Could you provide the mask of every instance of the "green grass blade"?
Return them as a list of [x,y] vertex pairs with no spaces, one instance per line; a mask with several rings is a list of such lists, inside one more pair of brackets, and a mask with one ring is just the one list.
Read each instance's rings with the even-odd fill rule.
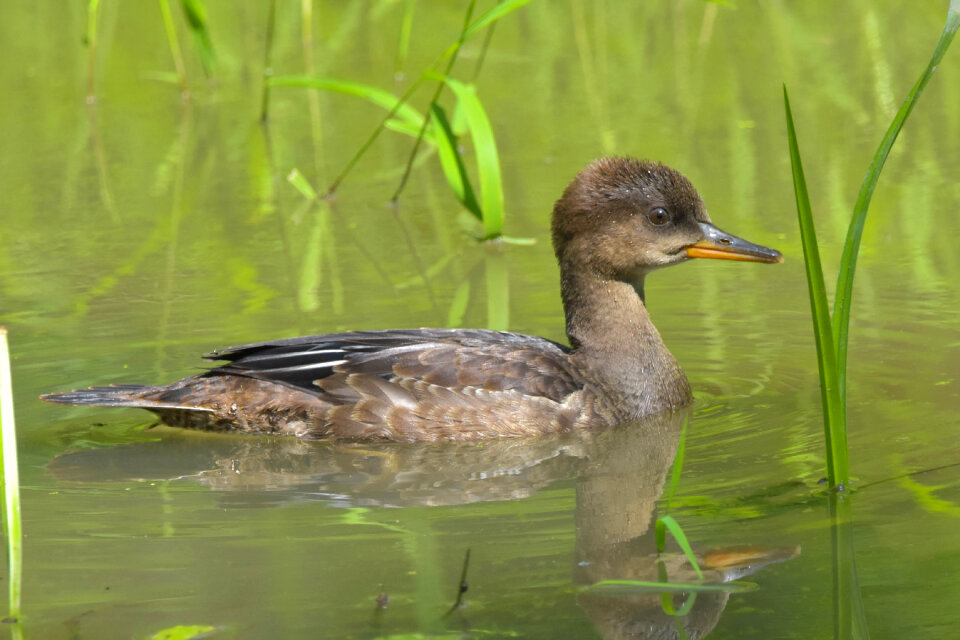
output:
[[[405,134],[415,139],[420,134],[421,128],[406,121],[396,118],[390,118],[383,124],[383,128],[392,131]],[[432,142],[428,131],[427,139]]]
[[810,300],[818,361],[826,443],[827,475],[831,486],[848,483],[848,473],[845,418],[839,396],[836,362],[828,303],[813,218],[787,90],[784,85],[784,100],[789,148]]
[[685,417],[681,431],[680,437],[671,471],[671,478],[666,497],[666,504],[664,509],[664,513],[669,514],[673,497],[676,491],[682,471],[685,454],[685,441],[688,422],[688,418]]
[[519,246],[531,246],[536,244],[536,239],[532,238],[505,236],[501,235],[499,238],[500,241],[507,244],[511,244]]
[[21,616],[22,552],[22,533],[17,449],[12,390],[12,381],[6,328],[0,326],[0,448],[2,452],[3,504],[3,518],[8,562],[9,588],[9,612],[7,617],[18,620]]
[[276,0],[269,0],[264,50],[263,78],[261,92],[261,106],[260,121],[263,123],[267,122],[269,116],[270,94],[270,86],[269,79],[273,72],[272,68],[273,42],[275,27],[276,5]]
[[176,77],[182,93],[187,93],[187,87],[185,67],[181,51],[171,10],[169,4],[170,0],[159,0],[159,4],[169,45],[174,62],[176,71]]
[[498,152],[491,124],[473,85],[465,84],[451,78],[436,77],[446,83],[456,95],[464,112],[468,124],[476,155],[481,195],[481,206],[484,231],[484,239],[497,238],[502,232],[504,211],[502,182]]
[[317,195],[315,191],[306,178],[297,168],[294,168],[287,177],[288,182],[293,186],[308,200],[312,200],[316,199]]
[[655,522],[655,547],[658,553],[662,554],[665,550],[666,536],[666,526],[660,517]]
[[865,176],[858,195],[844,245],[837,285],[833,319],[833,334],[837,352],[837,368],[839,375],[839,388],[841,401],[845,403],[846,369],[850,314],[853,291],[853,284],[859,250],[867,213],[878,179],[889,153],[908,117],[951,43],[960,25],[960,0],[952,0],[945,25],[929,63],[913,87],[888,128],[876,152]]
[[[416,138],[410,153],[401,179],[390,201],[397,202],[410,176],[421,143],[427,133],[427,122],[425,121]],[[465,38],[465,32],[469,24],[476,4],[476,0],[470,0],[464,16],[459,37],[452,46],[454,47],[442,76],[449,76],[456,61],[461,47]],[[444,85],[442,81],[437,84],[430,102],[430,108],[437,104]]]
[[394,113],[399,118],[417,127],[421,127],[423,123],[423,117],[419,112],[404,101],[389,92],[370,85],[332,78],[302,75],[282,75],[268,78],[268,86],[304,87],[315,88],[350,95],[361,98]]
[[509,0],[499,3],[480,16],[479,18],[468,27],[464,33],[464,40],[470,37],[485,27],[493,23],[516,10],[531,2],[531,0]]
[[658,523],[662,523],[665,528],[670,532],[693,567],[701,581],[703,580],[703,575],[689,542],[683,530],[677,522],[672,516],[667,515],[657,519]]
[[698,593],[692,593],[686,600],[680,608],[675,611],[673,615],[677,617],[682,617],[687,615],[692,609],[696,601]]
[[87,11],[87,28],[84,39],[88,52],[88,72],[87,99],[88,103],[95,101],[95,75],[98,27],[100,0],[88,0]]
[[[472,1],[468,10],[464,28],[459,38],[444,50],[427,69],[433,69],[442,61],[456,55],[465,40],[478,31],[531,1],[532,0],[510,0],[500,3],[485,13],[472,23],[468,23],[474,5]],[[363,156],[386,126],[387,121],[393,116],[392,110],[373,132],[327,189],[327,194],[333,194],[359,160]],[[419,87],[429,72],[420,75],[417,81],[413,83],[399,100],[399,104],[404,104]],[[397,191],[403,190],[404,179]],[[415,156],[416,147],[411,155]],[[431,102],[436,102],[436,96]]]
[[617,579],[598,581],[585,589],[588,590],[601,592],[605,595],[626,595],[667,592],[672,593],[686,592],[695,593],[723,592],[734,593],[750,591],[756,589],[756,584],[747,582],[736,582],[714,585],[691,583],[678,583]]
[[181,0],[181,5],[188,25],[192,34],[196,50],[205,74],[209,76],[213,71],[215,64],[215,56],[212,42],[207,26],[208,22],[206,8],[202,0]]
[[527,4],[533,0],[509,0],[499,3],[480,16],[478,19],[465,28],[459,40],[449,46],[438,58],[432,67],[438,62],[443,60],[454,54],[459,48],[465,40],[484,28]]
[[178,625],[178,626],[167,628],[150,635],[146,640],[191,640],[203,638],[211,638],[213,633],[219,629],[215,626],[203,625]]
[[439,157],[443,171],[449,185],[458,199],[465,208],[479,220],[483,219],[482,213],[461,155],[457,147],[457,139],[452,130],[444,109],[437,104],[432,104],[431,109],[436,131],[435,139]]
[[416,4],[416,0],[404,0],[404,8],[397,48],[395,67],[395,74],[399,75],[403,72],[409,51],[410,39],[412,31],[413,19]]

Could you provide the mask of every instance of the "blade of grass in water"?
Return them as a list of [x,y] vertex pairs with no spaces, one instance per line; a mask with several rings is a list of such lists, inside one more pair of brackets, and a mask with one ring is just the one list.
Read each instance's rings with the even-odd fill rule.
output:
[[623,595],[662,592],[676,593],[681,592],[723,592],[734,593],[750,591],[756,588],[757,584],[746,582],[733,582],[720,585],[711,585],[692,583],[668,583],[651,581],[625,580],[614,579],[601,581],[586,587],[590,591],[596,591],[611,595]]
[[9,586],[9,602],[8,617],[17,622],[21,618],[22,540],[21,516],[17,451],[12,389],[12,381],[6,328],[0,326],[0,446],[2,453],[3,501],[3,516],[8,564]]
[[483,14],[474,22],[468,27],[464,33],[464,39],[467,39],[485,27],[497,21],[512,12],[531,2],[531,0],[507,0],[496,5]]
[[787,91],[784,86],[784,96],[791,160],[812,310],[820,374],[827,456],[827,473],[830,486],[842,488],[849,484],[849,468],[846,427],[846,370],[849,336],[849,325],[855,270],[867,212],[881,171],[896,139],[925,87],[960,27],[960,0],[951,0],[945,26],[929,62],[895,116],[875,153],[860,190],[845,240],[838,277],[833,317],[830,316],[812,215]]
[[952,0],[949,6],[947,20],[932,57],[892,121],[874,155],[859,192],[844,245],[838,277],[833,319],[833,335],[837,350],[837,362],[841,403],[845,403],[847,350],[849,331],[850,310],[853,292],[853,284],[858,254],[868,208],[878,179],[890,151],[909,115],[950,45],[960,25],[960,0]]
[[[391,198],[391,202],[396,203],[409,178],[420,145],[426,133],[429,120],[425,120],[415,141],[408,158],[403,175],[397,188]],[[466,38],[465,33],[475,8],[476,0],[471,0],[467,8],[459,37],[454,44],[454,48],[442,76],[449,76],[456,61],[460,49]],[[439,81],[430,102],[431,109],[437,104],[444,85]]]
[[[428,66],[426,71],[406,90],[399,100],[399,104],[405,104],[422,83],[426,74],[434,71],[436,66],[457,52],[464,41],[486,26],[493,23],[532,0],[509,0],[496,5],[485,13],[467,28],[458,39],[439,55],[435,61]],[[376,128],[327,189],[326,195],[330,195],[335,192],[339,185],[370,147],[385,127],[387,122],[393,115],[392,110]]]
[[678,445],[671,471],[671,478],[667,493],[665,504],[664,513],[669,515],[671,507],[672,500],[677,488],[682,471],[685,455],[685,440],[687,431],[688,417],[684,419]]
[[213,638],[212,634],[218,630],[217,627],[206,625],[178,625],[178,626],[166,628],[151,635],[145,640],[189,640],[201,638]]
[[304,87],[315,88],[359,97],[385,109],[406,122],[419,127],[423,122],[423,116],[415,109],[388,91],[366,84],[333,78],[298,75],[283,75],[273,77],[268,80],[268,85],[272,87],[284,86],[289,87]]
[[457,139],[453,132],[444,110],[437,104],[433,104],[431,108],[436,131],[435,140],[441,165],[448,183],[457,198],[465,208],[479,220],[483,220],[483,215],[475,194],[464,164],[463,159],[457,148]]
[[288,176],[287,179],[307,200],[315,200],[317,196],[315,191],[308,181],[298,169],[294,168]]
[[477,159],[478,174],[481,194],[481,209],[483,217],[484,239],[491,239],[501,236],[503,221],[503,193],[499,157],[492,127],[474,86],[462,83],[451,78],[441,78],[455,93],[464,111]]
[[209,76],[213,71],[215,63],[214,51],[207,24],[207,13],[203,0],[181,0],[182,9],[193,38],[196,50],[205,74]]
[[170,0],[159,0],[160,8],[168,40],[176,71],[176,76],[180,86],[181,93],[186,94],[188,90],[187,87],[185,68],[173,18],[169,4]]
[[667,492],[664,510],[665,515],[657,519],[655,526],[655,538],[658,552],[664,553],[666,532],[669,529],[685,554],[689,562],[693,566],[702,581],[703,576],[696,558],[682,529],[675,519],[669,515],[672,502],[682,471],[685,454],[685,441],[687,429],[688,419],[685,417],[671,471],[671,478]]
[[275,24],[276,4],[276,0],[270,0],[268,11],[267,26],[265,40],[263,75],[263,83],[261,97],[261,104],[260,121],[265,123],[268,119],[269,113],[270,76],[272,75],[272,48]]
[[404,69],[409,51],[410,38],[412,30],[414,12],[416,4],[416,0],[404,0],[404,8],[397,48],[395,67],[395,76],[400,77]]
[[657,519],[655,527],[655,532],[658,551],[662,553],[665,543],[665,534],[668,529],[671,533],[697,574],[700,580],[703,581],[703,575],[692,549],[686,536],[679,524],[672,516],[667,515]]
[[827,475],[830,486],[847,483],[849,474],[846,445],[846,425],[839,393],[836,360],[829,310],[815,228],[787,90],[784,85],[784,99],[789,149],[812,314],[821,388],[826,446]]
[[[685,417],[671,471],[671,479],[666,498],[665,515],[657,518],[655,522],[655,543],[658,553],[662,554],[665,549],[667,531],[669,530],[681,548],[690,564],[695,570],[700,581],[703,582],[703,575],[696,557],[682,528],[679,524],[669,513],[670,508],[682,470],[685,454],[685,442],[688,419]],[[666,591],[660,591],[661,606],[665,613],[672,616],[683,616],[691,609],[696,599],[696,593],[693,593],[679,611],[674,608],[672,599]],[[657,568],[661,583],[668,583],[668,578],[665,564],[659,562]]]
[[90,103],[95,100],[95,69],[97,42],[97,30],[99,18],[99,14],[100,0],[88,0],[87,25],[87,29],[85,37],[85,43],[88,49],[88,73],[87,102]]

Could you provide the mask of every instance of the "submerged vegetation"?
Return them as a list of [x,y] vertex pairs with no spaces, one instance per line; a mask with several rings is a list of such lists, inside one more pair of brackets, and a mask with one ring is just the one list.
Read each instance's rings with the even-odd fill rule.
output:
[[846,401],[847,358],[853,285],[858,256],[869,206],[879,177],[892,147],[916,103],[951,43],[960,24],[960,0],[951,0],[945,26],[929,62],[895,116],[874,155],[858,194],[844,243],[831,318],[810,202],[786,86],[783,91],[786,116],[788,141],[814,327],[819,370],[826,446],[827,478],[830,486],[842,491],[850,484],[850,471],[847,444]]

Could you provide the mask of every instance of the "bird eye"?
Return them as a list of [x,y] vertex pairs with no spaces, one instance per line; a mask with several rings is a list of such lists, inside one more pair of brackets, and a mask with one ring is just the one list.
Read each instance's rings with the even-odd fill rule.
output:
[[658,226],[666,224],[670,219],[670,215],[667,210],[661,207],[652,208],[648,213],[648,218],[651,223]]

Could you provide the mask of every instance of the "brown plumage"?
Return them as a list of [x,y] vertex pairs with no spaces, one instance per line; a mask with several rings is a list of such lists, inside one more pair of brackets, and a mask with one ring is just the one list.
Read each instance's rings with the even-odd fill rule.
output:
[[686,404],[691,398],[688,382],[651,322],[643,300],[643,281],[648,272],[698,256],[775,263],[782,259],[777,251],[746,242],[714,227],[696,190],[682,174],[661,164],[627,158],[607,158],[596,161],[575,177],[553,209],[552,237],[561,272],[561,286],[570,348],[538,337],[475,329],[420,329],[352,332],[288,339],[236,347],[204,356],[227,363],[167,386],[126,385],[94,388],[44,396],[47,401],[65,404],[136,407],[151,410],[169,425],[200,429],[274,433],[319,439],[418,441],[458,441],[564,432],[609,426]]

